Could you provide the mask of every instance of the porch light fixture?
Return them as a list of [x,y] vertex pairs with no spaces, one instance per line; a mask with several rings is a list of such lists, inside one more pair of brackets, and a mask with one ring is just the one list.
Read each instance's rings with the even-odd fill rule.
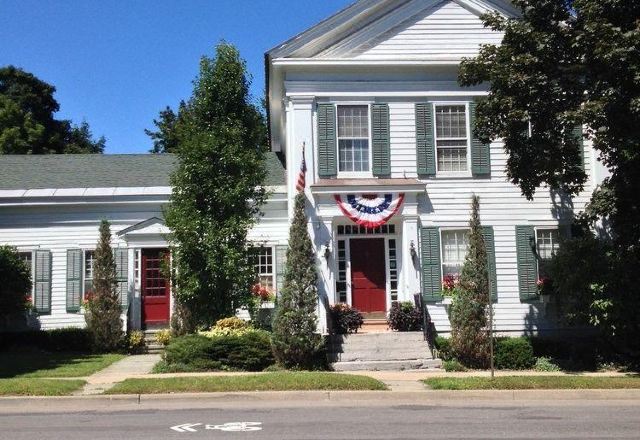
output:
[[326,241],[324,245],[324,249],[323,253],[325,260],[329,260],[331,253],[330,245],[330,241]]
[[411,240],[410,245],[410,253],[412,260],[413,261],[415,262],[417,258],[417,250],[416,252],[415,244],[413,240]]

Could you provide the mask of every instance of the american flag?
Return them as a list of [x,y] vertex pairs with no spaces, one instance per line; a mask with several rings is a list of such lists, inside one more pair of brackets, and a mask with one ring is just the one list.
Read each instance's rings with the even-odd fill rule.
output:
[[305,149],[305,145],[303,142],[302,149],[302,157],[301,166],[296,185],[296,190],[300,192],[300,191],[304,191],[306,184],[306,172]]

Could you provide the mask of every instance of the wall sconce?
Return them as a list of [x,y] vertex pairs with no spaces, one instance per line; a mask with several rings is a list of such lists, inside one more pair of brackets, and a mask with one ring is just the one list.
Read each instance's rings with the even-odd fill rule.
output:
[[412,240],[411,239],[410,246],[410,253],[412,261],[415,262],[417,258],[417,253],[414,241]]
[[323,253],[325,260],[329,260],[331,254],[330,241],[326,241],[324,245],[324,249]]

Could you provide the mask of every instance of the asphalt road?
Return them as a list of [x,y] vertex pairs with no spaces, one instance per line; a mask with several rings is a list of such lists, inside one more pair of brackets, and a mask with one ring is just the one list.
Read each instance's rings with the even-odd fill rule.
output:
[[[60,440],[88,439],[92,440],[111,439],[133,440],[142,439],[331,439],[367,439],[594,439],[640,439],[640,406],[638,402],[608,401],[546,402],[542,401],[516,402],[475,401],[433,405],[396,402],[352,402],[335,405],[309,402],[246,402],[203,409],[202,401],[180,403],[181,408],[150,409],[141,407],[122,411],[100,411],[56,412],[38,413],[0,414],[0,439],[21,440],[51,439]],[[234,422],[254,422],[244,425],[232,424]],[[183,409],[193,405],[194,409]]]

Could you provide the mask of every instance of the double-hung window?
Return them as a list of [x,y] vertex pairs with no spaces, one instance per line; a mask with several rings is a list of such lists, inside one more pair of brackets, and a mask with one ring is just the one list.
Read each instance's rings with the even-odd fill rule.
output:
[[338,158],[339,172],[344,173],[365,173],[370,171],[370,152],[369,129],[369,105],[337,105],[337,124]]
[[538,258],[538,279],[549,278],[549,263],[550,261],[557,251],[559,247],[559,234],[558,229],[536,229],[536,243]]
[[258,247],[253,249],[253,263],[258,283],[263,287],[272,292],[274,290],[275,280],[273,249],[272,247]]
[[451,105],[443,105],[435,104],[435,131],[437,162],[437,172],[452,173],[464,173],[468,172],[468,148],[469,140],[467,126],[467,106],[463,104]]
[[83,277],[84,281],[83,286],[83,296],[86,300],[90,296],[93,290],[93,280],[94,270],[93,266],[94,260],[94,250],[84,250],[84,264]]
[[459,277],[466,255],[468,247],[468,230],[443,230],[441,233],[442,271],[443,279],[450,277],[456,279]]
[[32,289],[31,295],[33,292],[33,280],[34,271],[33,268],[33,252],[31,251],[22,251],[18,252],[18,254],[19,258],[23,261],[24,261],[27,267],[32,278]]

